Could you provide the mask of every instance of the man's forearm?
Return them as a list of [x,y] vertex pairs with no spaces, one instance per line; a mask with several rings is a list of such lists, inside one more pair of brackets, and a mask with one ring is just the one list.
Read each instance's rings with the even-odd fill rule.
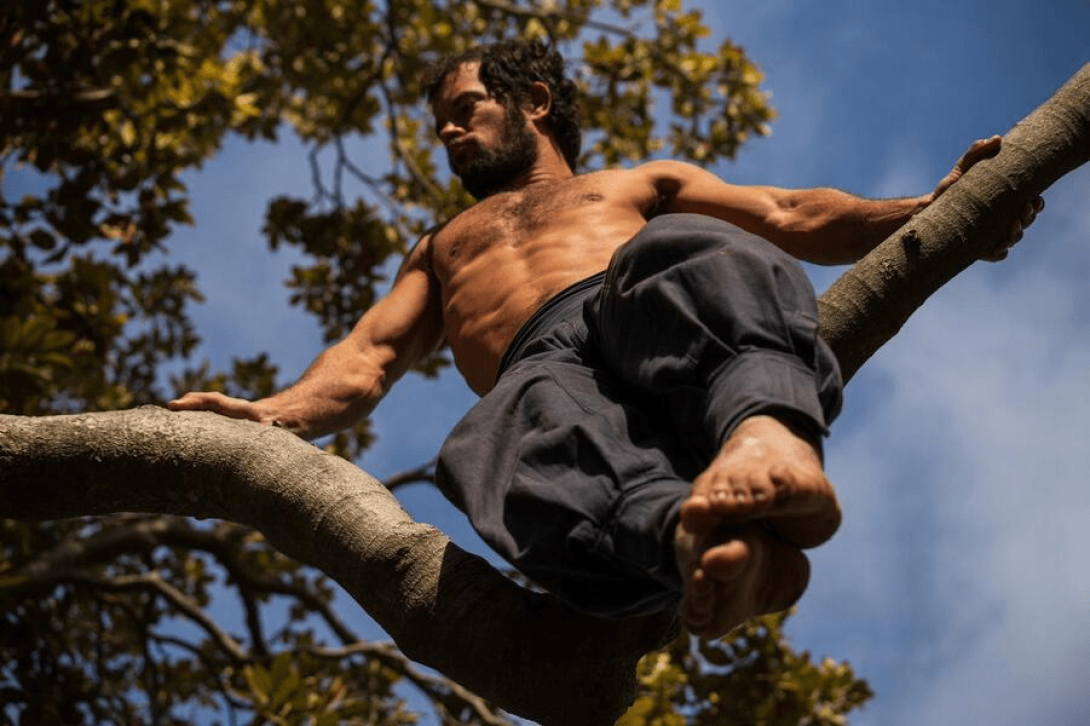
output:
[[262,419],[285,428],[305,438],[310,439],[352,426],[372,411],[385,393],[384,378],[381,370],[368,365],[359,356],[348,353],[340,346],[335,346],[319,355],[296,384],[268,398],[255,402]]
[[870,200],[832,189],[814,189],[786,193],[782,201],[777,243],[787,251],[800,259],[819,264],[847,264],[860,259],[930,203],[932,195],[904,199]]

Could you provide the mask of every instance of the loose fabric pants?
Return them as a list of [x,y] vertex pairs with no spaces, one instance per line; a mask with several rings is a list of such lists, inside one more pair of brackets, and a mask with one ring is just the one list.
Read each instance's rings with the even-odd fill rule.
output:
[[677,608],[682,583],[672,551],[680,507],[695,476],[705,469],[723,441],[745,417],[765,413],[786,417],[820,438],[840,407],[841,381],[833,354],[817,335],[817,309],[811,284],[795,260],[768,242],[717,219],[696,215],[666,215],[656,218],[618,250],[605,273],[572,286],[545,304],[521,329],[507,353],[496,385],[456,426],[441,450],[437,471],[439,487],[467,515],[484,540],[520,571],[573,607],[602,616],[624,616]]

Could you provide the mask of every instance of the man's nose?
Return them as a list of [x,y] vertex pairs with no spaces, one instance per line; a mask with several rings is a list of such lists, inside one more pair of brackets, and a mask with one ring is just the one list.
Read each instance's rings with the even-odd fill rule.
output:
[[440,141],[444,144],[448,144],[463,133],[463,129],[452,121],[447,121],[441,128],[439,134]]

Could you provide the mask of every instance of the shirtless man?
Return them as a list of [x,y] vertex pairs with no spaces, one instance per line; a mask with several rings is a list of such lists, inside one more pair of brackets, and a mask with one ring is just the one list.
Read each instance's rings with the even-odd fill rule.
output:
[[[787,608],[802,595],[810,573],[802,550],[828,540],[841,521],[837,498],[823,471],[819,440],[839,405],[839,373],[817,334],[811,289],[785,255],[825,265],[857,260],[948,188],[976,161],[998,152],[999,137],[975,143],[932,193],[913,199],[869,201],[836,191],[734,186],[689,164],[658,160],[632,169],[573,174],[579,141],[574,91],[557,53],[536,43],[509,42],[477,49],[439,64],[429,87],[436,132],[448,151],[451,168],[479,202],[428,235],[409,253],[389,294],[364,314],[349,336],[320,355],[295,386],[254,403],[213,393],[189,393],[169,406],[175,410],[203,409],[284,427],[308,439],[346,427],[367,415],[403,373],[446,341],[460,372],[482,400],[452,434],[439,460],[440,487],[468,514],[487,541],[532,578],[578,608],[612,617],[674,607],[691,633],[717,638],[750,617]],[[629,339],[692,339],[673,313],[612,306],[625,284],[656,288],[632,270],[671,271],[689,266],[721,287],[705,305],[699,289],[686,304],[700,317],[716,312],[761,338],[766,318],[794,317],[785,350],[772,350],[747,374],[758,379],[751,397],[743,374],[722,394],[722,370],[747,367],[728,360],[698,382],[681,382],[673,399],[659,351],[626,349]],[[802,380],[801,392],[763,402],[763,371],[782,359],[786,378]],[[585,343],[590,337],[623,341],[614,358]],[[681,364],[701,370],[704,348],[680,351]],[[640,487],[599,504],[601,491],[627,488],[633,471]],[[671,236],[712,240],[699,249],[668,241]],[[1038,208],[1032,208],[1012,228],[1011,245]],[[739,269],[714,267],[731,256],[748,261]],[[753,279],[768,281],[768,287],[739,293]],[[767,290],[788,302],[760,300]]]

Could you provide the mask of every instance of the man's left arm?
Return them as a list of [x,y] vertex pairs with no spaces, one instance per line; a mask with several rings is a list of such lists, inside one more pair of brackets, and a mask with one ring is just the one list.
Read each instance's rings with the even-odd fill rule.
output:
[[[975,164],[999,152],[1001,136],[975,142],[931,193],[914,198],[869,200],[834,189],[792,190],[766,186],[740,186],[728,184],[709,172],[678,162],[658,162],[656,184],[665,199],[667,211],[700,213],[718,217],[769,240],[797,258],[819,264],[831,265],[851,263],[861,258],[944,192]],[[1004,259],[1008,248],[1020,239],[1023,228],[1032,222],[1044,203],[1037,198],[1012,225],[1009,238],[1000,242],[995,254],[987,259]]]

